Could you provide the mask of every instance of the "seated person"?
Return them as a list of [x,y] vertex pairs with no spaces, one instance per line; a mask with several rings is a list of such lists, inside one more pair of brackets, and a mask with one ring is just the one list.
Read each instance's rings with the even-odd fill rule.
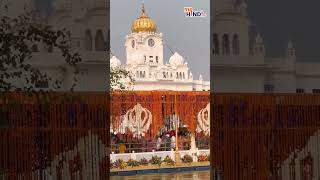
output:
[[126,151],[126,145],[123,143],[122,142],[119,146],[119,151],[120,155],[121,153],[125,153]]

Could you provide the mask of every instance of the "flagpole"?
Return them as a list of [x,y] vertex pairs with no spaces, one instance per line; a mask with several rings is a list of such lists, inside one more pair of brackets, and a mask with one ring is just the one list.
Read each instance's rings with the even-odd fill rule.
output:
[[178,120],[177,105],[177,91],[175,94],[175,135],[176,133],[175,140],[175,158],[177,164],[179,161],[179,154],[178,139]]

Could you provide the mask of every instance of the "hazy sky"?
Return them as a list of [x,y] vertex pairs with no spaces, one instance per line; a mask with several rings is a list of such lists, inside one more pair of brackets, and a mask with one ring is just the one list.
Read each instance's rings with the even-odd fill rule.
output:
[[[249,0],[249,4],[248,9],[250,18],[263,37],[266,45],[267,55],[276,57],[285,55],[285,50],[289,39],[293,40],[297,50],[298,59],[302,61],[320,61],[319,49],[320,35],[320,26],[316,19],[320,16],[319,6],[320,8],[320,0],[314,0],[304,1],[298,0]],[[209,41],[208,35],[209,31],[209,19],[199,18],[192,19],[184,17],[182,7],[188,5],[209,11],[209,0],[144,0],[149,14],[157,23],[160,31],[163,32],[167,42],[176,48],[188,60],[193,72],[201,70],[206,77],[208,77],[209,67],[201,66],[209,63],[208,55]],[[140,4],[141,0],[111,0],[111,13],[112,43],[114,53],[124,61],[125,53],[123,44],[125,35],[130,32],[131,22],[140,14]],[[44,12],[48,11],[50,2],[55,0],[36,0]],[[21,0],[8,0],[12,2]],[[166,55],[170,54],[166,50]],[[113,40],[118,38],[118,41]],[[199,46],[204,48],[198,48]]]
[[[163,32],[164,43],[166,43],[175,51],[182,55],[188,63],[195,78],[198,79],[200,72],[206,80],[209,80],[210,70],[209,66],[210,62],[210,17],[202,18],[186,18],[184,12],[184,7],[192,7],[197,10],[203,9],[206,13],[210,14],[209,0],[144,0],[147,13],[156,23],[158,28],[158,32]],[[132,22],[141,14],[141,0],[111,0],[111,19],[110,23],[111,27],[111,44],[112,52],[125,64],[126,54],[124,45],[125,41],[125,36],[131,32],[131,28]],[[169,49],[165,45],[164,50],[164,62],[168,62],[169,57],[172,55]]]
[[251,18],[261,33],[264,37],[268,56],[283,56],[289,39],[293,40],[297,49],[298,60],[305,61],[316,61],[320,62],[319,54],[320,30],[320,26],[318,22],[318,18],[320,15],[319,6],[320,8],[320,0],[314,0],[302,1],[300,0],[249,0],[249,13]]

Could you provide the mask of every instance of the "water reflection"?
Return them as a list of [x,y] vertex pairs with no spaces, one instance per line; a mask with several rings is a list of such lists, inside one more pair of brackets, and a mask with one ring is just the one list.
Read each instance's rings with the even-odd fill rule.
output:
[[191,172],[184,172],[172,173],[154,174],[143,175],[129,176],[115,176],[111,177],[111,180],[209,180],[210,178],[210,171],[195,171]]

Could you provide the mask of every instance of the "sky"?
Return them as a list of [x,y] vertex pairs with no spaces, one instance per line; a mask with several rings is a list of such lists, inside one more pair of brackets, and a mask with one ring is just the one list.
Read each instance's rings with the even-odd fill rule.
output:
[[[248,8],[250,19],[256,26],[256,28],[264,38],[266,46],[267,56],[275,57],[284,56],[286,47],[289,40],[293,41],[297,50],[298,61],[320,61],[319,47],[320,37],[320,24],[316,21],[320,14],[319,8],[320,6],[320,0],[308,0],[307,2],[299,0],[249,0]],[[186,5],[191,5],[197,8],[209,11],[209,0],[144,0],[149,14],[157,22],[159,30],[162,31],[169,44],[177,49],[189,62],[193,71],[209,71],[210,68],[202,67],[202,64],[208,64],[209,60],[204,57],[209,55],[205,48],[201,48],[201,54],[195,53],[197,46],[207,45],[210,40],[201,34],[209,32],[209,19],[198,18],[194,19],[186,18],[180,8]],[[113,50],[115,54],[124,61],[125,53],[123,44],[125,35],[130,32],[131,22],[139,15],[140,9],[140,0],[111,0],[111,28],[119,28],[114,31],[114,37],[120,41],[115,42]],[[47,12],[53,0],[36,0],[39,7],[41,7],[43,12]],[[22,0],[6,0],[13,2]],[[208,78],[208,72],[203,74]],[[173,21],[176,19],[183,19],[180,21]],[[196,35],[196,31],[202,32]],[[192,40],[200,40],[193,43]],[[190,36],[193,38],[185,38]]]
[[[205,80],[209,80],[210,76],[210,17],[202,18],[191,18],[185,17],[184,11],[184,7],[192,7],[197,10],[203,10],[209,14],[210,12],[210,0],[144,0],[147,14],[155,21],[159,32],[163,33],[164,43],[166,43],[175,51],[176,51],[186,59],[195,79],[199,78],[200,72]],[[141,0],[111,0],[111,18],[110,22],[111,30],[111,49],[113,54],[115,54],[124,64],[126,61],[126,53],[124,45],[126,35],[131,33],[131,28],[132,22],[141,14]],[[164,45],[164,61],[166,64],[172,54],[168,48]]]
[[299,0],[249,0],[249,4],[248,9],[251,20],[254,22],[264,38],[267,50],[267,55],[273,57],[284,56],[285,49],[289,40],[292,40],[295,45],[298,58],[298,61],[316,61],[320,62],[319,46],[320,38],[320,25],[318,22],[318,18],[320,15],[319,6],[320,8],[320,0],[314,0],[303,1]]

